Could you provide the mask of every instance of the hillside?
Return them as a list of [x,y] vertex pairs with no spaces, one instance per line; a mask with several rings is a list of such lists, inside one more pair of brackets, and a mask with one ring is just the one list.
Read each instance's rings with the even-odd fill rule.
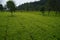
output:
[[47,0],[42,0],[40,1],[28,3],[23,4],[17,7],[18,10],[40,10],[41,7],[45,5],[46,1]]

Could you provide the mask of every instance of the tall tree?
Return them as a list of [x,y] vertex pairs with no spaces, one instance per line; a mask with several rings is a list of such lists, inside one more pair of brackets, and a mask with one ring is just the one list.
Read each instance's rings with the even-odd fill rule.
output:
[[0,6],[0,11],[3,11],[3,7],[1,3]]
[[16,7],[13,1],[9,1],[7,3],[7,7],[8,9],[11,13],[12,16],[14,11],[15,13]]

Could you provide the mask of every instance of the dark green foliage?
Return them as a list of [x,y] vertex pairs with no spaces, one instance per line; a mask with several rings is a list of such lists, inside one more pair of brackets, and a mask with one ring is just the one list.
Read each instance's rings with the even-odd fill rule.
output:
[[[36,2],[27,3],[23,4],[17,7],[17,10],[24,10],[24,11],[42,11],[43,14],[44,14],[44,9],[45,11],[48,11],[48,16],[50,15],[50,11],[54,11],[55,12],[55,15],[58,15],[60,13],[60,0],[41,0]],[[43,8],[44,7],[44,8]],[[42,11],[43,10],[43,11]]]
[[16,8],[16,7],[13,1],[8,1],[7,3],[7,7],[10,12],[11,12],[11,16],[15,15],[12,13],[15,12]]
[[55,16],[57,16],[60,12],[60,0],[46,0],[46,2],[45,6],[47,11],[48,11],[48,15],[50,15],[50,11],[54,11],[55,12]]
[[51,8],[51,10],[56,11],[60,11],[60,7],[59,3],[60,5],[60,0],[47,0],[47,4],[48,8]]
[[8,9],[11,13],[15,11],[16,9],[16,7],[13,1],[8,1],[7,3],[7,7]]
[[27,10],[31,9],[32,10],[40,10],[42,6],[43,7],[46,7],[47,11],[49,11],[49,8],[54,11],[60,11],[60,0],[41,0],[37,2],[26,3],[21,5],[17,7],[17,9],[22,10]]
[[57,10],[56,5],[56,0],[49,0],[48,4],[48,8],[49,7],[54,11],[56,11]]
[[0,6],[0,11],[3,11],[3,7],[1,3]]
[[43,16],[44,16],[45,11],[45,7],[42,7],[40,11],[41,11]]
[[42,5],[43,6],[44,5],[46,0],[40,0],[42,1],[32,2],[23,4],[18,6],[17,9],[20,10],[32,11],[40,11]]

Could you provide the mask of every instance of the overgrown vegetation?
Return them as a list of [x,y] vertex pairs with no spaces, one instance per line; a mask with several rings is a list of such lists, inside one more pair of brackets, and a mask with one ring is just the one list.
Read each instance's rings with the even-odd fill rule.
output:
[[0,40],[60,40],[60,8],[59,3],[60,5],[60,0],[43,0],[35,2],[27,3],[20,5],[17,7],[16,7],[15,3],[11,0],[6,2],[8,3],[3,7],[1,3],[0,6]]
[[[15,12],[16,17],[15,15],[15,17],[10,17],[9,14],[10,16],[10,12],[3,12],[1,13],[0,11],[0,40],[60,40],[60,17],[56,17],[52,16],[48,17],[50,16],[42,16],[41,15],[40,16],[41,12],[33,12],[29,11],[31,12]],[[52,14],[54,13],[52,12],[51,12]],[[47,12],[46,11],[46,13],[47,13]]]

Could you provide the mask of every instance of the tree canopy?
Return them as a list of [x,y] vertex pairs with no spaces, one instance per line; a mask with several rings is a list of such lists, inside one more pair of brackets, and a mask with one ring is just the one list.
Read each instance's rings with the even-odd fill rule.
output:
[[15,11],[16,7],[13,1],[8,1],[7,3],[7,7],[10,12],[11,12]]
[[3,7],[1,3],[0,6],[0,11],[3,11]]

